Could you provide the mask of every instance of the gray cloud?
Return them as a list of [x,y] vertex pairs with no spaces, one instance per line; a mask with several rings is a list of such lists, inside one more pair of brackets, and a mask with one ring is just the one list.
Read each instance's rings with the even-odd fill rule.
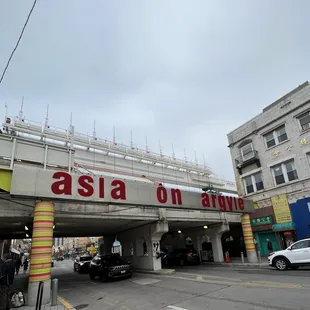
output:
[[[172,154],[172,143],[178,156],[183,157],[185,147],[188,158],[194,159],[195,149],[200,163],[204,153],[208,163],[216,173],[229,179],[233,179],[230,156],[227,147],[226,134],[261,111],[266,106],[307,79],[310,67],[308,57],[310,50],[308,36],[310,3],[305,0],[296,4],[290,1],[237,1],[177,0],[85,1],[81,0],[69,1],[54,0],[50,1],[39,1],[22,41],[0,88],[0,103],[8,102],[11,114],[17,114],[22,96],[25,96],[25,113],[27,118],[44,121],[46,105],[50,104],[50,124],[67,128],[72,111],[76,131],[92,133],[92,120],[96,119],[98,135],[112,139],[114,124],[119,142],[129,143],[132,129],[135,144],[144,147],[146,135],[152,151],[157,151],[160,139],[164,153]],[[4,66],[32,4],[31,0],[2,2],[0,13],[0,69]]]

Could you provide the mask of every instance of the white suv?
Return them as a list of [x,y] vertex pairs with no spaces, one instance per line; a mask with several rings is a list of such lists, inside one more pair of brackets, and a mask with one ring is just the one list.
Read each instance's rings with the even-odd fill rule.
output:
[[271,253],[268,258],[269,266],[275,267],[279,270],[286,270],[289,268],[296,269],[300,266],[305,265],[310,265],[310,238],[304,239],[296,242],[289,247],[285,250],[283,250]]

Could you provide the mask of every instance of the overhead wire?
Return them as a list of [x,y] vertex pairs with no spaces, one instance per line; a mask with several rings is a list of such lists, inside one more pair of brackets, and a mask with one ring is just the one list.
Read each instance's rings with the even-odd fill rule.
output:
[[18,39],[16,44],[14,48],[11,53],[11,54],[3,71],[0,80],[0,84],[1,84],[3,80],[7,70],[9,66],[14,54],[17,49],[22,38],[25,30],[29,21],[33,11],[36,5],[37,1],[38,0],[34,0],[33,4],[29,12],[26,20],[24,24],[21,32]]

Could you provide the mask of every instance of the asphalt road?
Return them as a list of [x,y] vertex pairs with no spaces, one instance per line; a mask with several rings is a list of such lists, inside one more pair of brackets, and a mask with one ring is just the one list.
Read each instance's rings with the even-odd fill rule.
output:
[[108,310],[132,310],[136,309],[145,310],[165,309],[184,310],[223,310],[227,309],[250,310],[261,310],[272,309],[291,310],[309,309],[310,299],[310,269],[280,272],[272,269],[233,268],[221,267],[198,266],[179,268],[174,275],[162,276],[136,273],[131,279],[102,283],[98,280],[90,281],[87,274],[80,274],[73,272],[73,261],[65,261],[57,263],[53,271],[53,277],[59,279],[59,295],[77,309]]

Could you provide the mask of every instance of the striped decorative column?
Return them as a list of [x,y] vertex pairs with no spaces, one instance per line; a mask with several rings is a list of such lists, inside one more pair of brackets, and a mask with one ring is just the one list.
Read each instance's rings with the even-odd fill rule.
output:
[[44,281],[44,294],[46,298],[43,297],[43,302],[48,303],[50,294],[51,265],[53,238],[54,212],[54,204],[50,202],[38,202],[35,207],[34,212],[34,217],[32,238],[32,242],[30,262],[29,280],[28,303],[29,306],[35,305],[38,286],[40,281]]
[[246,249],[248,261],[250,263],[257,263],[258,261],[255,247],[254,242],[253,234],[251,225],[250,221],[250,217],[249,214],[244,214],[243,216],[242,214],[241,221],[244,238],[244,241]]

